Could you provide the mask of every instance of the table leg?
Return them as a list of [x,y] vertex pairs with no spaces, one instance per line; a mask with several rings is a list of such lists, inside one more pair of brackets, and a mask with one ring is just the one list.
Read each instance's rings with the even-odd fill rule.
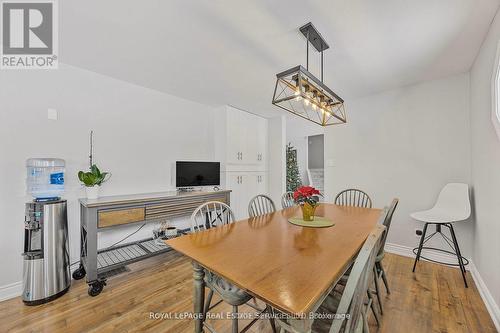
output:
[[203,329],[204,313],[203,314],[204,306],[205,286],[204,277],[205,273],[203,268],[198,263],[193,261],[192,263],[193,267],[194,289],[194,313],[196,317],[195,320],[195,333],[202,333]]

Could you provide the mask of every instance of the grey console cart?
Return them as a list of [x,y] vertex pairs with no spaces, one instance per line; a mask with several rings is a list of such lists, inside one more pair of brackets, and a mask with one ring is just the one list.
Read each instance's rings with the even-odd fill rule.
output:
[[89,286],[88,295],[97,296],[102,290],[106,283],[106,275],[111,271],[131,263],[145,259],[172,250],[168,245],[159,245],[151,238],[146,239],[99,250],[97,238],[99,231],[108,230],[128,224],[150,222],[156,222],[168,219],[190,215],[199,205],[209,201],[218,201],[230,204],[230,190],[225,190],[218,191],[168,192],[104,197],[94,200],[80,199],[80,267],[73,272],[73,278],[79,280],[86,276],[86,281]]

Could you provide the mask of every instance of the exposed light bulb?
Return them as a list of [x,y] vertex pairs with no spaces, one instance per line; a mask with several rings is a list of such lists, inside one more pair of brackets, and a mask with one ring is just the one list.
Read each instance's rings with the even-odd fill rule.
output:
[[313,103],[312,105],[312,109],[315,110],[316,110],[317,106],[316,108],[316,104]]
[[308,99],[304,99],[304,102],[307,107],[309,104],[309,100]]
[[300,94],[300,89],[297,88],[295,91],[295,96],[299,96]]

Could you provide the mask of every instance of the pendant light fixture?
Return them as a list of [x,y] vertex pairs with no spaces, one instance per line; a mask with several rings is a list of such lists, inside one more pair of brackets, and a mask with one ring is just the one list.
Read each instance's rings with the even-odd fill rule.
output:
[[[346,123],[346,118],[344,106],[344,100],[337,95],[327,86],[323,82],[323,51],[329,48],[327,43],[313,25],[309,22],[298,30],[305,36],[307,41],[306,56],[306,68],[300,65],[277,74],[277,79],[274,92],[272,104],[273,104],[289,112],[323,126]],[[309,44],[312,44],[316,50],[320,53],[321,59],[321,79],[319,79],[309,72]]]

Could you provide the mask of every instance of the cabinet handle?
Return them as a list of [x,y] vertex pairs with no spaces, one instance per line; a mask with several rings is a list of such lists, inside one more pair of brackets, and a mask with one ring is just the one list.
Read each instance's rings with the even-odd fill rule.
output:
[[241,154],[241,161],[243,158],[243,152],[239,153]]

